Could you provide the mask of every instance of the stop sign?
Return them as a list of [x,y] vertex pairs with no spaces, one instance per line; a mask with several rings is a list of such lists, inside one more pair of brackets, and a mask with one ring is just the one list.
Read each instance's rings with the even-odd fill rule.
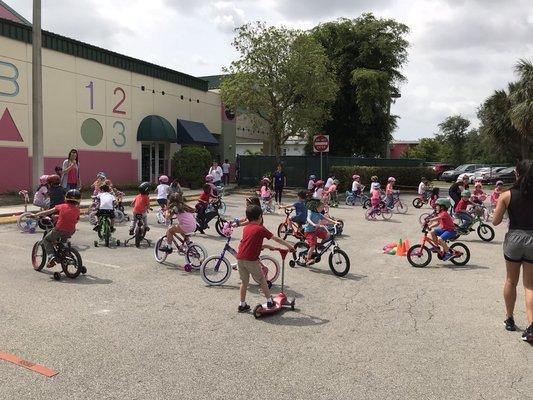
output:
[[325,135],[319,134],[320,135],[315,135],[313,139],[313,144],[314,152],[329,152],[329,135]]

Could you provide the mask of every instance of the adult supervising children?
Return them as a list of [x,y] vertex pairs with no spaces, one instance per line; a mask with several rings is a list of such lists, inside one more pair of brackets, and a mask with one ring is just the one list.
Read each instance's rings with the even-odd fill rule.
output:
[[76,149],[71,149],[69,153],[68,158],[63,162],[62,167],[61,184],[65,190],[75,189],[79,189],[81,186],[80,174],[79,165],[78,153]]
[[230,166],[228,158],[227,160],[226,158],[224,162],[222,165],[223,179],[223,183],[224,185],[228,185],[229,184]]
[[215,186],[221,186],[223,173],[222,169],[215,160],[213,162],[208,174],[213,176],[213,182]]
[[274,183],[275,199],[276,205],[280,205],[282,201],[282,196],[283,190],[286,185],[286,176],[281,164],[279,164],[276,170],[273,175]]

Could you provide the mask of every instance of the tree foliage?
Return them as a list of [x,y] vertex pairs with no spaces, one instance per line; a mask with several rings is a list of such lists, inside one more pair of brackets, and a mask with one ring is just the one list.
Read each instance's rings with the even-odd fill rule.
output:
[[463,163],[467,159],[465,146],[467,135],[467,130],[470,125],[470,121],[460,115],[455,115],[448,117],[438,125],[440,133],[437,137],[439,139],[452,150],[451,159],[452,162],[458,165]]
[[407,51],[408,43],[404,36],[408,33],[408,27],[391,19],[379,19],[370,14],[364,14],[356,19],[341,19],[321,24],[312,30],[311,34],[324,48],[333,68],[339,88],[336,98],[331,110],[332,118],[323,124],[323,130],[331,137],[331,152],[336,155],[382,155],[386,144],[390,141],[398,117],[390,114],[390,104],[399,93],[399,86],[405,79],[400,70],[407,60]]
[[533,65],[530,61],[522,59],[515,65],[515,72],[519,75],[519,79],[514,88],[514,90],[510,91],[509,98],[511,103],[511,107],[509,111],[509,117],[513,126],[521,134],[521,155],[522,159],[529,158],[529,151],[530,147],[533,142]]
[[228,74],[222,80],[220,89],[222,100],[227,107],[234,109],[243,108],[248,112],[262,116],[270,125],[275,155],[281,155],[281,145],[291,136],[300,137],[317,131],[329,117],[329,105],[335,98],[337,87],[332,70],[324,50],[314,38],[304,32],[285,28],[269,27],[264,23],[259,22],[252,24],[246,24],[237,29],[233,45],[241,56],[223,71]]
[[210,152],[206,148],[198,146],[185,146],[173,154],[172,161],[172,174],[174,178],[179,179],[181,184],[192,188],[201,187],[204,181],[204,178],[211,164],[212,156]]

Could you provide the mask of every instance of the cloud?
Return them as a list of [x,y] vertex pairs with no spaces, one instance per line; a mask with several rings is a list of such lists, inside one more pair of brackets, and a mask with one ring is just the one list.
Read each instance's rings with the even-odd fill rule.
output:
[[324,17],[333,16],[338,16],[357,17],[360,13],[383,8],[394,2],[391,0],[328,0],[327,2],[322,0],[277,0],[274,4],[275,9],[287,19],[298,18],[312,18],[320,20]]
[[211,65],[211,62],[210,62],[205,58],[202,56],[198,54],[194,54],[191,58],[192,62],[198,65],[203,66]]
[[236,28],[246,23],[246,19],[244,10],[236,6],[235,2],[220,1],[216,1],[212,6],[211,11],[214,17],[214,23],[217,28],[221,31],[227,33],[231,33]]

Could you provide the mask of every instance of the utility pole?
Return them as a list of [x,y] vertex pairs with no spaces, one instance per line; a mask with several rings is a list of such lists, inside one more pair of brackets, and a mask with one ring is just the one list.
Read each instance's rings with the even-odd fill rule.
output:
[[41,0],[33,0],[33,10],[32,49],[32,188],[34,189],[38,186],[39,178],[43,173],[44,169],[43,150],[43,118],[42,95],[42,59],[41,12]]

